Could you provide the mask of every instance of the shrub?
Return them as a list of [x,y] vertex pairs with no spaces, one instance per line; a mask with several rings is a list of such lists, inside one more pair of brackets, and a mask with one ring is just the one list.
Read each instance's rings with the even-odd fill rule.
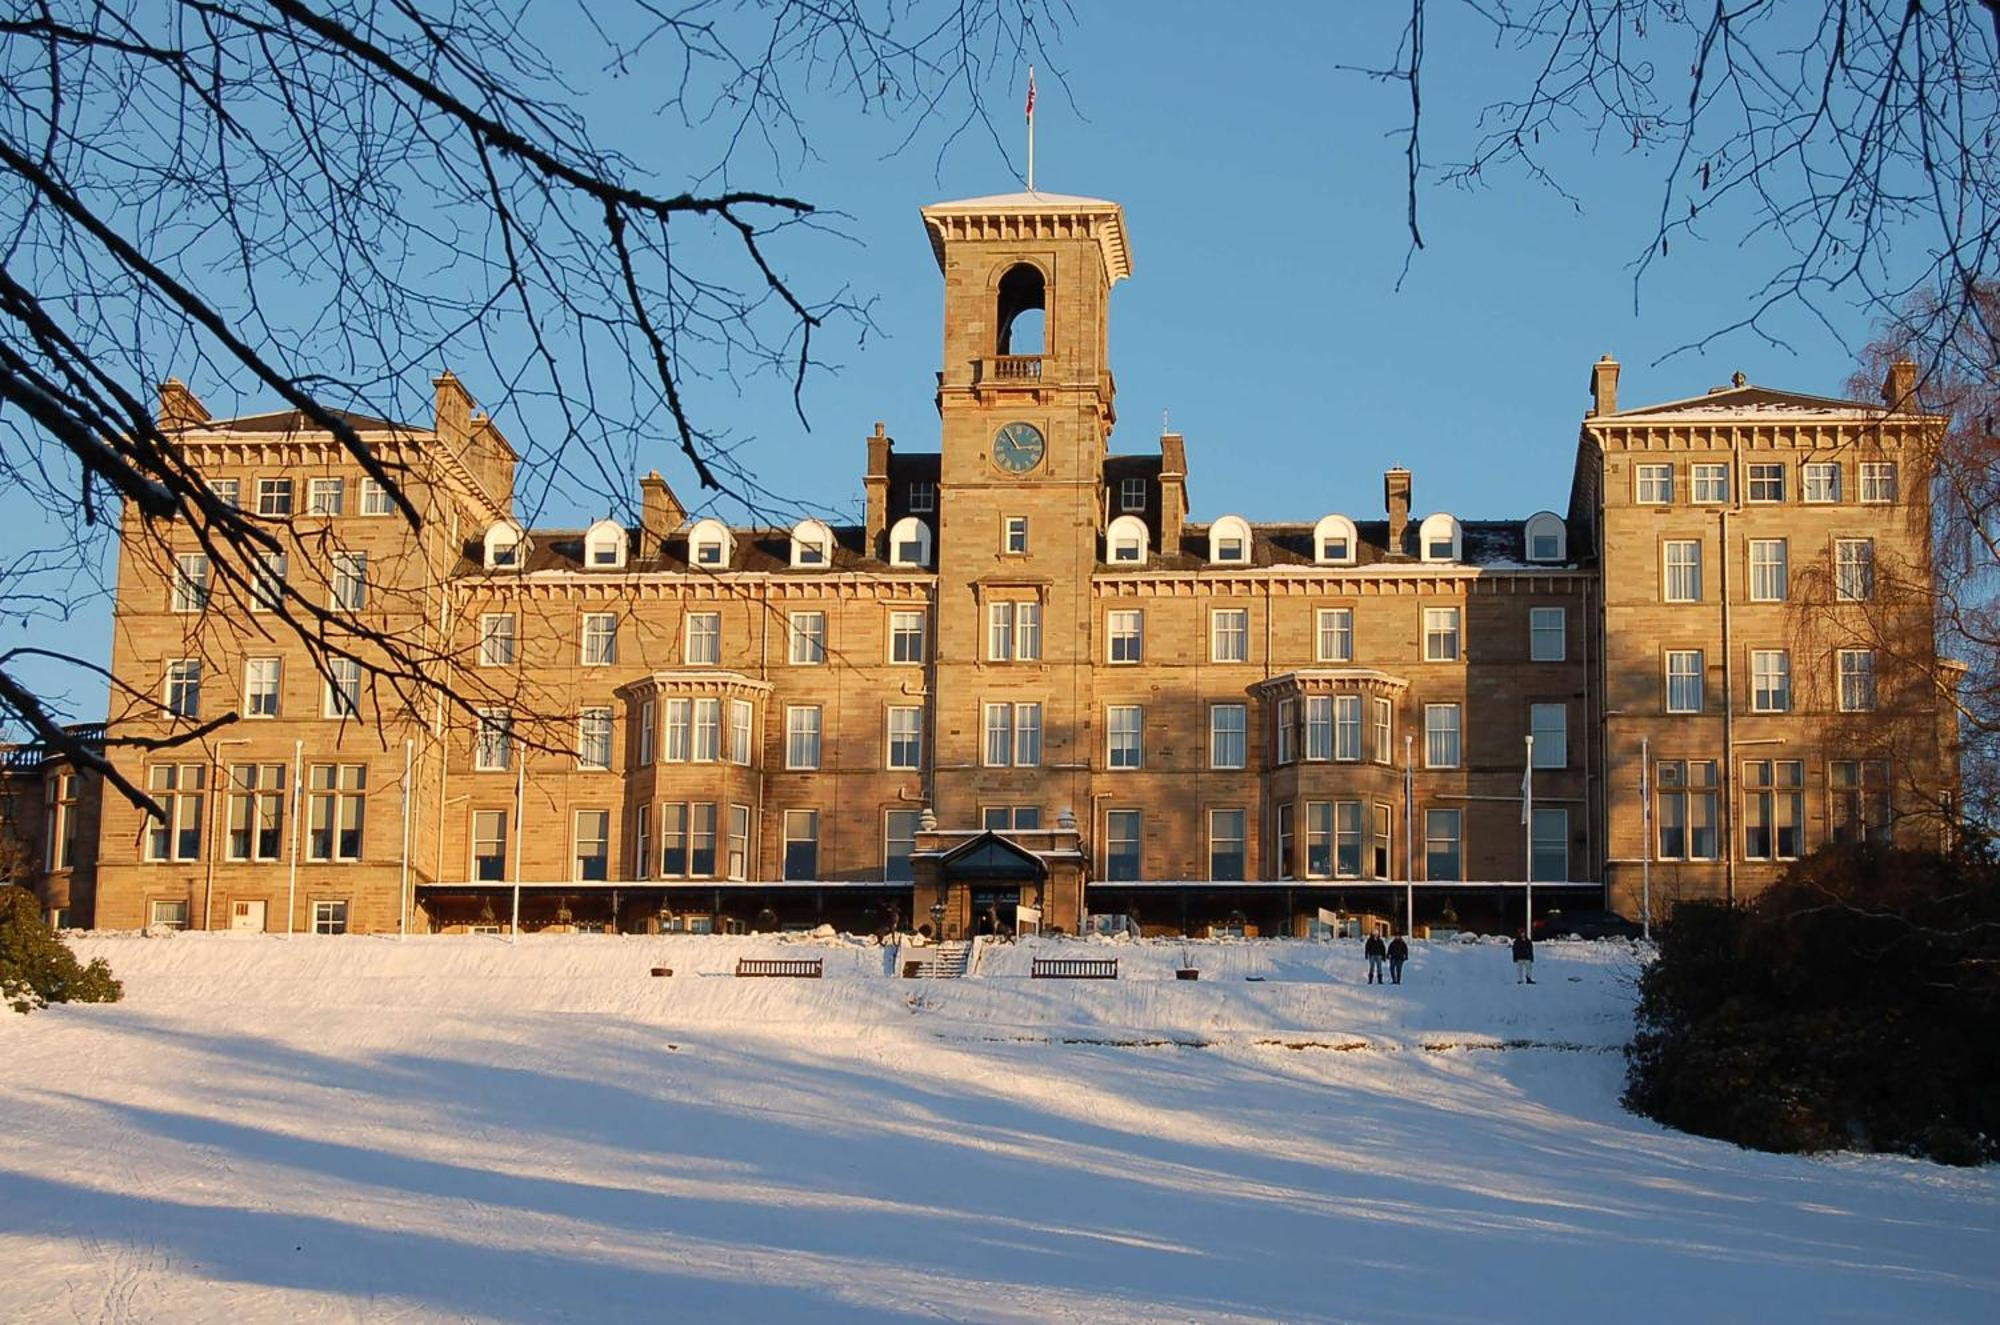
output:
[[54,1002],[117,1002],[123,990],[102,958],[81,964],[63,940],[44,923],[35,894],[20,886],[0,886],[0,1000],[22,1014]]

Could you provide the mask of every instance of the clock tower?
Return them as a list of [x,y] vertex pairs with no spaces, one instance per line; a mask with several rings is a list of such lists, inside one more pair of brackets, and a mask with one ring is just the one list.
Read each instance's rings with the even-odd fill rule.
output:
[[1103,464],[1116,412],[1107,348],[1110,288],[1131,269],[1122,207],[1102,200],[1029,192],[932,205],[921,212],[944,278],[943,357],[937,399],[941,422],[932,802],[942,828],[1050,827],[1065,808],[1089,822],[1091,767],[1102,738],[1092,699],[1091,667],[1096,655],[1092,586],[1104,525]]

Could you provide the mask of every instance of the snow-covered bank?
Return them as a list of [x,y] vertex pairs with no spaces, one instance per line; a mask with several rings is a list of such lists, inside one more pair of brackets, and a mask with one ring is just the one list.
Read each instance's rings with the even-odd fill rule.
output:
[[[1420,946],[1402,987],[1369,988],[1353,944],[1092,944],[1122,963],[1118,982],[1029,981],[1030,944],[993,949],[965,982],[894,980],[897,952],[850,941],[607,937],[328,939],[184,935],[80,939],[126,980],[127,1002],[0,1019],[0,1094],[10,1122],[0,1157],[0,1317],[10,1320],[1157,1321],[1988,1320],[2000,1314],[2000,1176],[1879,1158],[1810,1161],[1760,1155],[1665,1132],[1616,1108],[1635,957],[1621,944],[1543,944],[1534,988],[1516,987],[1504,949]],[[822,981],[731,979],[737,958],[810,953],[827,961]],[[1199,982],[1174,979],[1184,957],[1202,969]]]

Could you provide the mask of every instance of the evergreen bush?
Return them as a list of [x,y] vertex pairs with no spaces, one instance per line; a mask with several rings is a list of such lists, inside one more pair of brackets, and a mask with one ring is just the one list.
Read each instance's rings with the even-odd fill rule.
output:
[[122,987],[101,958],[82,964],[62,939],[45,924],[35,895],[25,887],[0,885],[0,1000],[22,1014],[55,1002],[116,1002],[122,995]]

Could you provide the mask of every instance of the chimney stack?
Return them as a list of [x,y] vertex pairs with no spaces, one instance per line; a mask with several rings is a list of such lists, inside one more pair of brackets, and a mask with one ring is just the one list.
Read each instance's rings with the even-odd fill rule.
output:
[[1882,389],[1883,399],[1891,411],[1912,411],[1916,409],[1915,393],[1918,371],[1916,363],[1904,357],[1894,362],[1890,367]]
[[1170,555],[1179,554],[1188,505],[1185,486],[1187,469],[1184,436],[1178,433],[1163,433],[1161,439],[1160,504],[1158,531],[1160,553]]
[[1410,516],[1412,487],[1411,471],[1398,466],[1385,472],[1385,504],[1388,516],[1388,553],[1392,556],[1406,556],[1406,542]]
[[162,430],[177,430],[195,427],[210,421],[211,415],[185,384],[176,378],[168,378],[159,388],[158,422]]
[[640,480],[642,498],[641,511],[642,553],[657,556],[666,539],[685,522],[686,514],[676,495],[656,469]]
[[1620,364],[1607,353],[1593,367],[1591,390],[1594,402],[1592,416],[1610,415],[1617,412],[1617,392],[1620,370]]
[[889,503],[889,468],[894,440],[886,434],[884,424],[877,420],[874,433],[867,438],[867,464],[864,477],[865,509],[864,551],[866,556],[886,561],[888,549],[886,545]]
[[454,374],[447,370],[433,380],[435,391],[436,435],[449,446],[462,452],[471,441],[473,403],[469,394]]

